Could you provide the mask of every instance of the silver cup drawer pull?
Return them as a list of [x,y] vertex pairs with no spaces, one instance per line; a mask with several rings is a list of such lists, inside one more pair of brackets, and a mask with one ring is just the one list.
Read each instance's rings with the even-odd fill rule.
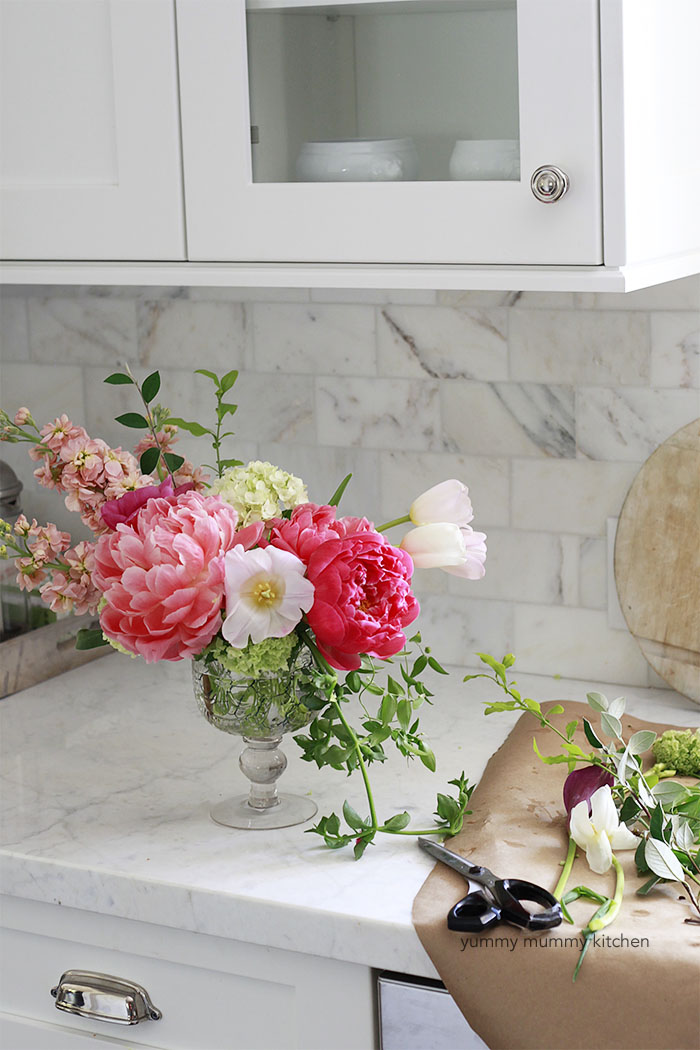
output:
[[163,1014],[152,1003],[146,990],[139,985],[110,975],[90,971],[70,970],[63,974],[57,986],[51,989],[51,994],[56,1000],[55,1004],[58,1009],[92,1019],[119,1024],[133,1025],[145,1020],[160,1020]]

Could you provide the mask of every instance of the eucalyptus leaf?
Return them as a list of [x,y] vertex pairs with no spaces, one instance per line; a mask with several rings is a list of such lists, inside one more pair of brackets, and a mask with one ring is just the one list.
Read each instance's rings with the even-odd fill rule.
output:
[[634,733],[630,739],[628,745],[632,753],[640,755],[649,750],[656,739],[656,735],[653,731],[647,730],[641,730]]
[[679,822],[674,832],[675,841],[680,849],[689,852],[695,844],[696,837],[690,824],[687,820]]
[[686,787],[676,781],[666,779],[659,782],[652,789],[652,794],[657,801],[666,809],[667,809],[688,797],[690,793]]
[[625,711],[626,702],[624,697],[617,697],[610,702],[608,706],[608,713],[613,716],[619,719]]
[[645,859],[650,870],[661,878],[676,881],[683,882],[685,877],[682,866],[669,846],[665,842],[649,837],[645,845]]
[[606,734],[612,737],[621,738],[622,728],[621,724],[618,718],[603,711],[601,714],[601,727]]
[[608,710],[608,702],[606,697],[602,694],[598,692],[589,692],[587,695],[587,701],[592,709],[598,712],[603,712]]

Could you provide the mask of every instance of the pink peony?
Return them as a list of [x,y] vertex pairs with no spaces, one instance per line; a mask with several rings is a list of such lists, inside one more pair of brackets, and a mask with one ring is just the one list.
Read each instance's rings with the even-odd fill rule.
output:
[[116,529],[118,524],[127,523],[149,499],[161,497],[165,498],[172,497],[175,493],[172,479],[169,475],[160,485],[148,485],[125,493],[117,498],[108,500],[101,505],[100,512],[104,523],[111,529]]
[[315,635],[321,653],[336,669],[349,670],[361,666],[360,654],[365,653],[384,659],[398,652],[405,644],[404,630],[419,614],[419,606],[409,587],[414,566],[408,554],[388,543],[382,535],[374,531],[365,530],[356,532],[342,539],[330,539],[318,546],[308,560],[307,577],[315,587],[315,601],[306,617]]
[[127,523],[117,523],[116,530],[103,535],[97,543],[94,580],[107,601],[99,619],[105,634],[149,662],[189,658],[201,652],[219,630],[224,593],[224,553],[241,541],[236,534],[237,512],[217,496],[205,497],[192,490],[166,498],[150,498]]
[[336,509],[328,505],[316,505],[312,503],[305,503],[294,508],[289,519],[277,518],[267,523],[271,529],[268,542],[271,545],[294,554],[306,564],[317,547],[328,540],[341,538],[359,532],[372,530],[372,525],[366,519],[348,518],[336,519]]

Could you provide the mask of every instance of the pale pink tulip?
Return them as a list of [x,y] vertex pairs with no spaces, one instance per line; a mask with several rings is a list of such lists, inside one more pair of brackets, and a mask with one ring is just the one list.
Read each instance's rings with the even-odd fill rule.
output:
[[479,579],[485,575],[484,565],[486,554],[485,534],[473,531],[469,526],[461,527],[453,523],[441,522],[417,527],[405,535],[400,546],[411,556],[416,568],[442,568],[448,573],[470,579]]
[[466,526],[473,518],[473,512],[467,486],[455,479],[449,479],[438,484],[418,496],[411,505],[409,513],[411,521],[418,527],[436,523],[452,523],[459,526]]

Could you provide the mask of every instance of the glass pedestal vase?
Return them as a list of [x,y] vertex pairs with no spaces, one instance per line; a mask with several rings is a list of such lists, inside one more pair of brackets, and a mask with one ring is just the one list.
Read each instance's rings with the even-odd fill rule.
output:
[[303,698],[325,701],[325,696],[314,687],[315,669],[311,654],[301,646],[290,659],[288,667],[278,671],[244,675],[226,668],[211,656],[195,658],[192,662],[194,692],[198,707],[209,723],[219,730],[242,737],[246,745],[239,758],[240,768],[250,782],[249,794],[229,798],[213,806],[210,813],[214,821],[225,826],[244,829],[270,829],[292,826],[307,821],[317,813],[317,806],[309,797],[277,793],[277,782],[287,765],[286,757],[279,747],[283,734],[298,731],[311,722],[319,711],[304,705]]

